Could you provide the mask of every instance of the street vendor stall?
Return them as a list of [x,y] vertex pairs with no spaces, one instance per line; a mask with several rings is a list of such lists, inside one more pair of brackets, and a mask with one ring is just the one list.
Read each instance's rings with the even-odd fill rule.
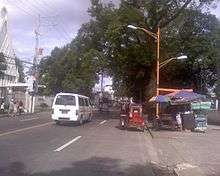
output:
[[193,92],[185,91],[178,91],[170,94],[164,95],[159,97],[159,96],[152,98],[151,101],[155,100],[154,101],[154,102],[159,103],[160,111],[159,116],[155,118],[154,123],[154,127],[158,129],[169,128],[173,130],[188,130],[195,131],[200,128],[200,131],[204,131],[206,129],[207,125],[207,120],[206,115],[204,112],[204,107],[206,108],[205,110],[207,110],[209,106],[208,107],[208,102],[206,103],[202,102],[207,98],[203,95],[201,95]]

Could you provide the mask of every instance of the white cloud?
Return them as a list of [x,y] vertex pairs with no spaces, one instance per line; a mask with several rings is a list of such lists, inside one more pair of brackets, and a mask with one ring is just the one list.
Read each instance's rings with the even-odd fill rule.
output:
[[211,13],[217,16],[218,19],[220,19],[220,0],[216,5],[218,6],[214,9],[212,9]]

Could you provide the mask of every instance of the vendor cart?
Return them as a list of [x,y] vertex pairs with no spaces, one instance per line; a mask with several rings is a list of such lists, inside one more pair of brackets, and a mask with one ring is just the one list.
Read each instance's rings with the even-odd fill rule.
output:
[[191,109],[193,110],[194,114],[195,121],[194,124],[194,131],[198,131],[205,132],[207,129],[207,116],[208,112],[211,108],[211,102],[193,102],[195,103],[191,103]]
[[136,128],[142,130],[140,131],[144,131],[145,129],[145,121],[142,115],[142,105],[131,103],[133,104],[131,104],[124,105],[124,109],[123,107],[120,116],[120,125],[121,129]]

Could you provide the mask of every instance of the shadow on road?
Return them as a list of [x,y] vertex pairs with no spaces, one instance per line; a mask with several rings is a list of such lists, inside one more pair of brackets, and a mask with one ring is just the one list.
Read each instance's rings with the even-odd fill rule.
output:
[[140,129],[133,127],[126,128],[126,129],[119,126],[119,125],[114,127],[116,128],[116,129],[124,131],[128,131],[139,132],[141,133],[142,131]]
[[116,159],[97,157],[93,157],[86,160],[76,162],[72,163],[71,167],[64,168],[60,170],[54,170],[49,172],[29,173],[27,169],[23,163],[19,162],[15,162],[10,164],[8,167],[0,168],[0,175],[3,176],[76,176],[129,176],[153,176],[150,168],[149,165],[131,165],[127,168],[122,168],[122,165],[119,164],[123,161]]
[[[0,176],[175,176],[173,170],[165,166],[161,166],[160,164],[153,163],[149,163],[145,165],[135,164],[137,165],[130,165],[130,166],[126,168],[122,168],[120,164],[122,161],[118,159],[105,158],[99,157],[93,157],[86,160],[76,162],[72,163],[71,167],[67,167],[60,170],[53,170],[49,172],[39,172],[31,173],[27,171],[27,169],[23,163],[19,162],[15,162],[11,163],[8,167],[0,167]],[[220,175],[220,171],[219,173],[215,173],[215,176]],[[205,175],[208,176],[214,176],[212,175]]]
[[97,111],[96,113],[95,111],[93,115],[95,119],[119,119],[120,113],[121,112],[115,111],[108,111],[110,112],[106,111],[104,112]]

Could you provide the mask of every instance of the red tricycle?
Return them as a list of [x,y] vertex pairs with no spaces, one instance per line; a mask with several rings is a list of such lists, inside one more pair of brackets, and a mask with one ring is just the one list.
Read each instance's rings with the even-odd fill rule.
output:
[[120,116],[120,125],[121,129],[134,128],[140,129],[140,130],[144,132],[145,128],[145,121],[142,115],[142,105],[133,103],[129,104],[127,103],[123,103],[122,106]]

